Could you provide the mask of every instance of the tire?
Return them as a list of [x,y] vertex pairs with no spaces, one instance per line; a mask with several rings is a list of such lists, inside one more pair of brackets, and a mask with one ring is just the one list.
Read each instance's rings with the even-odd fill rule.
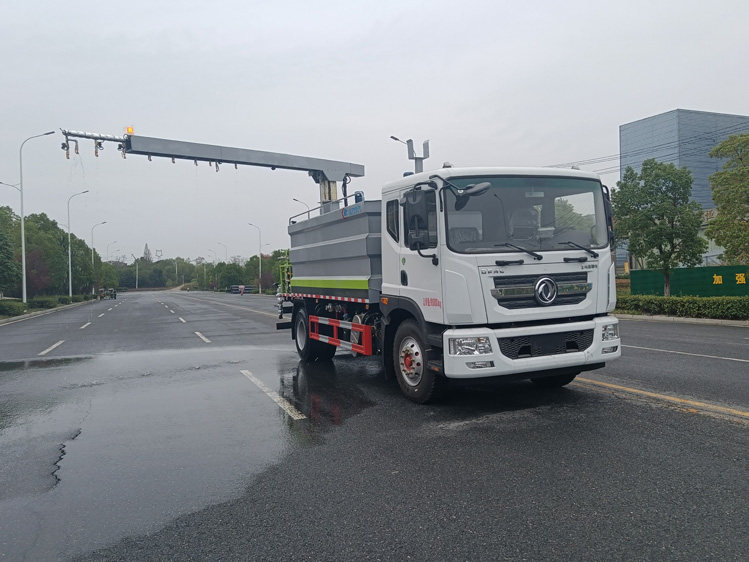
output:
[[425,404],[438,398],[441,394],[447,381],[435,373],[427,369],[427,357],[426,348],[423,337],[414,320],[406,320],[397,327],[393,348],[393,361],[396,377],[402,392],[409,400],[421,404]]
[[316,351],[315,341],[310,339],[309,334],[309,325],[307,312],[304,308],[300,308],[296,315],[294,323],[296,330],[295,339],[296,349],[299,356],[302,361],[313,361],[317,358]]
[[560,388],[572,382],[580,372],[576,373],[563,375],[556,375],[547,377],[533,378],[530,380],[535,384],[544,388]]
[[336,346],[321,342],[317,341],[313,341],[314,346],[317,348],[316,353],[318,361],[322,361],[331,360],[334,356],[338,348]]

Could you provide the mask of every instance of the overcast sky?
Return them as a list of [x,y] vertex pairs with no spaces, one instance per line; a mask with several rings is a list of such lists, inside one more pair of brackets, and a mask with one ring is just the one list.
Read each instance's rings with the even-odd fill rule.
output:
[[[96,159],[92,141],[79,141],[81,153],[66,160],[59,128],[122,135],[127,125],[141,135],[339,160],[365,165],[366,177],[353,180],[349,191],[364,190],[367,199],[379,199],[381,185],[413,169],[405,148],[388,137],[412,138],[420,153],[423,140],[430,140],[431,156],[424,169],[439,168],[444,161],[463,166],[544,166],[618,154],[619,125],[677,108],[748,115],[747,0],[690,0],[523,2],[498,0],[258,1],[109,2],[31,0],[1,3],[0,22],[2,125],[0,139],[0,182],[19,182],[19,147],[25,138],[54,129],[57,134],[28,141],[23,150],[25,214],[43,213],[66,225],[68,197],[88,188],[89,192],[70,201],[72,232],[91,244],[91,226],[106,220],[94,230],[94,244],[100,255],[142,255],[145,244],[165,257],[248,257],[258,252],[258,231],[246,223],[253,222],[262,230],[263,253],[288,246],[288,216],[306,210],[294,197],[314,206],[319,198],[317,185],[303,172],[224,166],[218,174],[209,165],[131,155],[124,161],[110,142]],[[618,179],[616,159],[582,169],[604,170],[603,182],[613,186]],[[17,190],[0,185],[0,204],[21,212]]]

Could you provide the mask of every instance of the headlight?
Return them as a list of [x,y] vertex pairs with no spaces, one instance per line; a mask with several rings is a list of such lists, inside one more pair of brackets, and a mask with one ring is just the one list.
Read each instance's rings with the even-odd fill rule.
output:
[[609,324],[603,326],[602,331],[602,341],[608,341],[620,338],[619,337],[618,328],[618,324]]
[[488,337],[464,337],[460,338],[449,338],[449,355],[481,355],[492,354],[492,348],[490,340]]

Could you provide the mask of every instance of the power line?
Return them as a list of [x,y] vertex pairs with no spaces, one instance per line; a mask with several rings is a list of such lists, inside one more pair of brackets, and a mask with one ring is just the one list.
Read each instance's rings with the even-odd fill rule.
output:
[[[657,150],[663,150],[680,147],[686,144],[692,144],[694,141],[710,139],[717,144],[718,140],[718,136],[723,136],[727,134],[749,131],[749,118],[746,123],[736,124],[732,125],[709,132],[705,132],[678,140],[663,143],[627,152],[570,162],[555,164],[547,167],[568,167],[576,165],[587,165],[607,162],[612,161],[617,159],[621,160],[651,153]],[[610,170],[606,168],[600,172]]]

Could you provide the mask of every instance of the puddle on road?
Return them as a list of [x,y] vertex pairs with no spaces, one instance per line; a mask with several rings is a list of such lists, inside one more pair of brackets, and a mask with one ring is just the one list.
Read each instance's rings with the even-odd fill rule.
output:
[[368,397],[362,385],[381,376],[379,368],[373,369],[363,361],[350,361],[342,358],[337,360],[312,363],[299,362],[293,369],[284,369],[279,371],[279,396],[286,400],[305,416],[305,420],[294,421],[286,415],[288,430],[303,442],[318,442],[322,433],[342,424],[347,420],[359,414],[376,403]]

